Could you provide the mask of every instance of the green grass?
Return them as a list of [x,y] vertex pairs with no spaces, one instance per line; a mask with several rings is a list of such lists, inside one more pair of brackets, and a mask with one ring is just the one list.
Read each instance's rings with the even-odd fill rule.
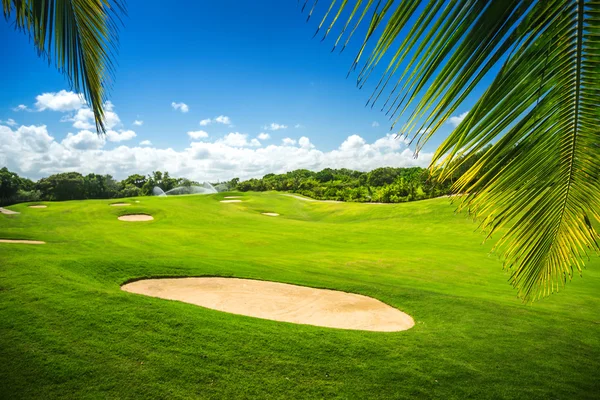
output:
[[[489,254],[492,243],[481,244],[483,237],[464,215],[456,215],[447,198],[395,205],[346,204],[306,202],[276,193],[244,193],[244,203],[221,204],[223,195],[144,198],[128,207],[108,207],[115,200],[48,203],[48,209],[28,209],[25,204],[10,207],[21,215],[0,215],[0,238],[47,240],[48,244],[37,246],[0,244],[0,398],[226,398],[306,398],[573,399],[598,398],[600,387],[600,259],[595,255],[581,279],[577,277],[560,293],[528,306],[518,301],[498,258]],[[270,321],[224,313],[187,304],[122,292],[119,286],[128,280],[144,277],[205,275],[245,277],[342,290],[372,296],[411,314],[417,325],[408,331],[393,333],[348,331]],[[152,214],[156,220],[142,223],[120,222],[116,216],[136,212]],[[279,212],[281,217],[265,217],[260,212]]]

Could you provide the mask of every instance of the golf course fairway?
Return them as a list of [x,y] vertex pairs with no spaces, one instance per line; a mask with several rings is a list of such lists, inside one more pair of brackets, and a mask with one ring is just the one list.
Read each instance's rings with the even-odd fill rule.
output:
[[[127,207],[110,207],[115,199],[43,203],[49,207],[39,211],[22,204],[6,207],[21,214],[0,214],[0,239],[43,241],[45,245],[33,246],[17,243],[0,243],[0,398],[116,398],[120,399],[263,398],[313,399],[317,398],[380,399],[595,399],[600,391],[600,257],[593,255],[583,272],[558,293],[527,306],[518,299],[498,256],[490,253],[495,238],[482,245],[483,235],[465,214],[456,214],[448,198],[384,205],[306,201],[279,193],[231,193],[206,195],[118,199]],[[415,320],[410,330],[387,332],[339,329],[264,319],[224,312],[180,301],[157,298],[122,290],[122,286],[137,280],[181,277],[230,277],[270,281],[368,296],[405,313]],[[117,218],[126,215],[146,215],[154,219],[124,222]],[[222,203],[226,196],[240,196],[237,203]]]

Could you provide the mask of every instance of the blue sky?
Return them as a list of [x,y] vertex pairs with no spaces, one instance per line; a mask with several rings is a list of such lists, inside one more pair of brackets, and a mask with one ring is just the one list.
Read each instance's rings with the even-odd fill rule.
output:
[[[38,102],[37,96],[71,90],[63,76],[37,56],[27,36],[15,30],[4,21],[0,22],[0,37],[3,61],[0,65],[0,133],[5,145],[0,144],[0,163],[33,178],[67,170],[107,173],[122,178],[133,172],[149,173],[153,169],[170,170],[173,175],[188,175],[196,179],[228,179],[235,176],[249,177],[296,168],[348,167],[365,170],[389,164],[393,166],[424,165],[440,140],[428,144],[421,159],[416,160],[406,152],[406,143],[392,144],[389,139],[389,122],[379,110],[364,107],[370,90],[358,90],[353,77],[345,78],[355,52],[353,47],[341,54],[330,52],[332,41],[311,40],[317,21],[307,23],[295,0],[257,1],[189,1],[185,7],[166,7],[163,1],[130,1],[121,34],[115,81],[109,96],[117,122],[113,125],[114,135],[97,143],[86,132],[86,123],[77,125],[75,120],[82,106],[54,110]],[[26,148],[22,142],[39,140],[40,144]],[[21,104],[33,111],[14,111]],[[7,147],[7,142],[18,142],[18,149]],[[441,131],[441,136],[450,131],[452,124]],[[374,144],[383,138],[387,146]],[[272,130],[271,124],[287,127]],[[61,99],[48,97],[44,98],[51,102]],[[173,103],[187,105],[175,109]],[[179,164],[169,157],[180,158]]]

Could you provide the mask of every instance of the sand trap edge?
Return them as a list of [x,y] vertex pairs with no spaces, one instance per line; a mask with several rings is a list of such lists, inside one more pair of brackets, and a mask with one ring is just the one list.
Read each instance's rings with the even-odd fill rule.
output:
[[0,243],[20,244],[24,244],[37,245],[46,244],[46,242],[42,241],[31,240],[13,239],[0,239]]
[[118,217],[118,220],[128,222],[142,222],[154,220],[154,217],[150,215],[146,214],[126,214],[128,215],[123,215]]

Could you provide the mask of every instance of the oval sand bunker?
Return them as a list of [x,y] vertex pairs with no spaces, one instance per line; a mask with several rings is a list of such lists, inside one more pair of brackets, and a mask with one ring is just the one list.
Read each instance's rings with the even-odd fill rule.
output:
[[0,239],[0,243],[22,244],[27,244],[36,245],[45,244],[45,242],[44,241],[26,240],[3,239]]
[[122,203],[113,203],[109,205],[115,207],[124,206],[128,206],[132,204],[128,203],[120,202]]
[[129,214],[131,215],[127,215],[119,216],[118,219],[122,221],[133,222],[149,221],[154,219],[151,215],[143,214]]
[[241,200],[222,200],[219,202],[224,203],[238,203],[243,201]]
[[280,214],[272,212],[265,212],[261,214],[267,216],[276,217],[280,215]]
[[46,208],[48,207],[45,205],[32,205],[27,208],[39,209]]
[[274,282],[232,278],[220,278],[208,277],[199,278],[149,279],[136,281],[122,286],[123,291],[171,300],[176,300],[226,312],[271,320],[343,329],[392,332],[406,330],[415,325],[412,317],[375,299],[365,296],[338,291],[312,288]]

